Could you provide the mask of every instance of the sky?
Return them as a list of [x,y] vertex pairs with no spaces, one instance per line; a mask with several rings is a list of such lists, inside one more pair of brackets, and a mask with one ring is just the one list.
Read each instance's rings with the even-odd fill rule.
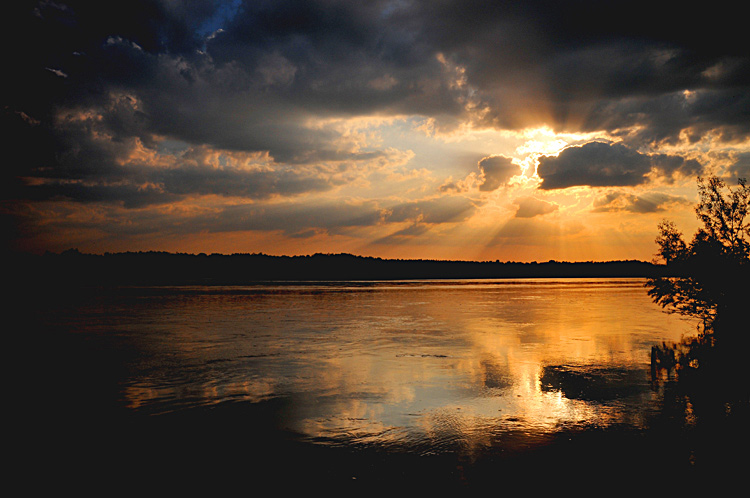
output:
[[597,261],[654,258],[658,222],[673,220],[689,239],[696,227],[697,178],[716,174],[733,186],[738,177],[750,178],[750,58],[743,17],[725,2],[687,5],[683,2],[407,0],[340,1],[336,0],[212,1],[138,0],[101,2],[23,0],[8,4],[2,31],[5,54],[1,117],[5,155],[0,186],[0,219],[4,249],[37,253],[75,249],[90,253],[149,251],[291,255],[345,253],[386,258],[511,261]]

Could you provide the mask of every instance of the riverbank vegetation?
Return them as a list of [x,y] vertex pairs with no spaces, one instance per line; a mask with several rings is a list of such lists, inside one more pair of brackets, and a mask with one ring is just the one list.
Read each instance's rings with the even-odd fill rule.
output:
[[736,421],[742,412],[747,416],[750,399],[748,360],[750,352],[750,335],[748,328],[748,315],[750,271],[750,220],[748,213],[750,190],[745,180],[739,180],[736,187],[731,187],[718,178],[699,179],[699,202],[695,210],[702,225],[688,243],[673,222],[661,222],[656,240],[659,247],[657,259],[665,264],[668,276],[651,277],[647,282],[648,292],[652,299],[668,311],[699,319],[700,326],[695,334],[678,343],[653,346],[651,357],[651,372],[654,382],[668,381],[672,400],[683,407],[681,416],[688,420],[711,420],[713,425],[725,423],[729,415]]
[[318,254],[299,256],[278,256],[262,254],[191,254],[156,252],[105,253],[101,255],[80,253],[74,249],[58,254],[49,253],[42,255],[21,257],[21,264],[27,268],[25,275],[36,275],[34,281],[64,285],[90,286],[109,285],[245,285],[259,282],[310,281],[344,281],[444,279],[529,278],[581,278],[654,277],[662,274],[665,266],[641,261],[568,262],[560,261],[533,262],[469,261],[453,261],[414,259],[386,259],[345,254]]

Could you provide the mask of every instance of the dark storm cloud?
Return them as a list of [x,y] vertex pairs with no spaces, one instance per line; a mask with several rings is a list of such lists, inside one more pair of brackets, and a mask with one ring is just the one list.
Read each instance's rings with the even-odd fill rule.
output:
[[[412,16],[417,10],[421,37],[452,61],[465,68],[467,83],[481,94],[487,111],[482,118],[485,122],[504,127],[533,125],[541,116],[558,129],[592,131],[640,126],[643,140],[666,140],[676,138],[683,129],[703,130],[721,128],[726,135],[747,133],[747,110],[748,58],[742,37],[743,22],[719,5],[701,9],[685,9],[681,4],[644,2],[496,2],[468,1],[412,3]],[[703,36],[705,26],[723,26],[715,38]],[[684,90],[696,91],[689,102],[682,98]],[[737,107],[727,105],[732,100]]]
[[[135,141],[153,149],[164,136],[196,146],[247,152],[267,151],[277,164],[304,165],[323,160],[363,160],[354,149],[340,148],[341,132],[308,124],[319,117],[408,114],[433,118],[445,126],[468,120],[475,125],[511,128],[547,124],[559,130],[582,131],[638,129],[622,136],[635,148],[677,140],[680,135],[695,139],[710,131],[724,140],[741,140],[750,132],[750,69],[742,17],[720,3],[699,9],[649,2],[489,2],[473,0],[347,2],[306,0],[171,2],[152,0],[99,2],[61,1],[11,2],[2,32],[10,75],[3,97],[3,119],[13,137],[7,152],[23,159],[3,171],[3,182],[22,190],[21,176],[45,180],[47,187],[74,179],[80,192],[87,185],[107,185],[96,192],[66,194],[76,198],[123,198],[128,195],[111,181],[131,176],[115,158]],[[642,183],[648,170],[663,168],[662,175],[698,165],[676,165],[613,149],[608,171],[587,169],[571,155],[593,153],[589,148],[545,160],[541,168],[547,189],[576,184],[621,186]],[[269,178],[229,175],[226,170],[203,171],[177,167],[162,177],[162,188],[177,195],[226,189],[239,195],[255,196]],[[283,170],[279,192],[322,189],[317,175],[306,177]],[[485,165],[483,190],[492,190],[503,177]],[[88,121],[60,121],[59,114],[74,111],[92,116]],[[105,129],[110,150],[92,142],[101,139]]]
[[651,170],[651,163],[648,157],[620,144],[610,144],[598,142],[592,142],[581,146],[570,147],[564,150],[557,156],[547,156],[540,158],[537,170],[539,176],[543,181],[541,188],[546,189],[558,189],[573,186],[587,185],[592,186],[613,186],[636,185],[646,182],[646,174]]
[[[256,162],[261,164],[246,166],[244,162],[253,162],[254,155],[239,153],[238,157],[206,147],[194,146],[174,151],[147,149],[147,138],[136,137],[124,130],[136,128],[140,117],[128,98],[120,98],[130,103],[114,102],[106,108],[100,108],[95,116],[74,114],[56,120],[56,133],[51,133],[42,125],[24,124],[25,133],[15,137],[29,146],[17,160],[26,160],[26,171],[19,166],[16,173],[22,178],[5,184],[3,191],[5,198],[41,200],[60,198],[84,202],[111,202],[133,207],[167,203],[192,195],[238,196],[253,199],[263,199],[274,196],[326,191],[360,176],[362,168],[340,168],[350,163],[363,162],[389,158],[384,152],[353,153],[314,151],[317,156],[331,162],[333,166],[306,164],[276,164],[274,168],[269,166],[270,158],[259,156]],[[22,121],[21,116],[6,116],[10,120]],[[120,136],[117,140],[106,138]]]
[[662,154],[643,154],[625,145],[617,143],[590,142],[580,146],[567,147],[557,156],[544,156],[540,158],[537,173],[543,181],[540,188],[548,190],[565,188],[575,186],[633,186],[645,183],[650,179],[646,176],[653,172],[669,181],[675,174],[693,174],[701,171],[701,166],[696,160],[686,160],[682,157]]

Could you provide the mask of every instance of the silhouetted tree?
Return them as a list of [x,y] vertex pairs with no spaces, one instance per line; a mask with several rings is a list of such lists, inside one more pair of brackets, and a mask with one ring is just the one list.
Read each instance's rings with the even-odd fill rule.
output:
[[706,180],[698,179],[699,202],[695,209],[698,219],[704,224],[695,234],[689,245],[685,243],[675,225],[667,220],[659,224],[659,234],[656,239],[659,249],[657,254],[666,264],[669,276],[648,279],[649,294],[655,302],[671,311],[702,319],[703,329],[697,338],[692,338],[679,345],[654,346],[652,361],[676,356],[673,365],[679,368],[695,368],[710,361],[716,363],[731,363],[744,354],[749,338],[745,316],[748,303],[748,283],[750,279],[750,224],[748,220],[748,206],[750,199],[750,189],[744,179],[740,179],[736,188],[730,188],[719,178],[711,177]]
[[687,247],[683,239],[682,233],[678,231],[675,224],[669,220],[665,220],[658,225],[659,232],[656,241],[660,248],[658,254],[665,262],[668,265],[674,261],[685,256]]
[[[747,422],[750,418],[750,338],[747,321],[750,273],[748,206],[750,190],[743,179],[734,190],[718,178],[712,177],[706,181],[698,179],[699,202],[695,211],[702,224],[689,244],[685,243],[674,224],[666,221],[660,224],[656,241],[659,246],[658,256],[665,261],[668,277],[648,279],[649,293],[655,302],[672,311],[702,319],[702,329],[695,335],[672,344],[653,345],[651,352],[651,374],[654,387],[663,386],[663,412],[667,420],[677,420],[680,428],[689,419],[690,431],[682,432],[681,443],[690,448],[691,465],[720,463],[717,468],[727,469],[736,464],[736,457],[730,456],[715,442],[728,440],[749,441],[750,435]],[[664,372],[670,381],[662,384]],[[740,463],[740,471],[746,468]]]
[[673,222],[665,221],[659,224],[659,233],[656,239],[659,249],[657,254],[666,264],[672,276],[649,279],[647,285],[650,289],[649,294],[658,304],[673,311],[703,319],[707,326],[715,328],[719,319],[735,318],[741,305],[747,301],[750,237],[750,224],[747,220],[750,191],[745,180],[740,178],[738,187],[734,189],[728,188],[722,180],[711,176],[708,180],[698,179],[700,200],[695,212],[704,225],[696,233],[691,243],[686,244]]
[[716,177],[710,177],[705,183],[699,178],[699,186],[700,202],[696,209],[697,216],[703,222],[704,226],[702,237],[705,241],[715,243],[722,255],[732,257],[740,261],[748,259],[748,237],[750,237],[750,223],[745,221],[748,214],[748,201],[750,197],[750,191],[744,179],[739,180],[739,187],[724,194],[725,185],[723,181]]

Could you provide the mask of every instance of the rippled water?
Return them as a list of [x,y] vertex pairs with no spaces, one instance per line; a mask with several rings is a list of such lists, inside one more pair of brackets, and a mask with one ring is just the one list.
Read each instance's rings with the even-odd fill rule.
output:
[[284,399],[284,408],[275,412],[274,430],[287,430],[317,444],[395,447],[423,455],[503,444],[530,445],[557,431],[579,427],[642,426],[659,399],[649,383],[649,354],[652,344],[675,340],[694,332],[695,324],[665,313],[649,301],[641,279],[429,281],[263,285],[236,287],[179,287],[112,290],[47,309],[45,318],[50,325],[81,337],[98,354],[118,363],[110,395],[120,408],[133,413],[156,415],[235,403],[258,405]]

